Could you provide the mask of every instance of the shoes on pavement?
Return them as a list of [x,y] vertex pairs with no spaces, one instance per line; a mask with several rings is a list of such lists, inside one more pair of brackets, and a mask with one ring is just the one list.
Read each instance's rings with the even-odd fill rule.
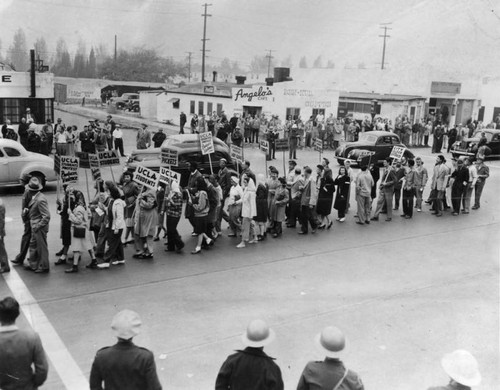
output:
[[32,268],[28,265],[24,265],[24,266],[23,268],[28,271],[33,271],[34,273],[35,269]]
[[472,210],[476,210],[480,208],[480,206],[474,206],[473,205]]
[[377,217],[373,217],[369,220],[373,221],[377,221],[380,219]]
[[421,212],[422,211],[419,207],[417,210],[417,212]]
[[390,222],[388,221],[392,221],[392,218],[386,218],[385,221]]
[[125,264],[125,260],[116,260],[112,262],[112,265],[121,265]]
[[98,269],[106,269],[110,268],[110,263],[106,262],[102,263],[97,265]]
[[452,214],[453,216],[457,216],[460,214],[457,212],[453,212]]
[[24,261],[18,261],[14,259],[15,260],[10,260],[11,263],[15,265],[23,265]]
[[411,219],[412,217],[408,215],[407,216],[406,214],[405,219]]
[[340,217],[339,222],[344,222],[345,221],[345,217],[341,218]]
[[61,265],[66,264],[66,259],[60,258],[53,264],[57,265]]
[[356,221],[356,224],[362,225],[366,224],[365,223],[358,221]]
[[191,254],[197,254],[201,252],[201,247],[196,247],[195,250],[191,251]]
[[71,268],[65,270],[65,273],[78,273],[78,266],[73,265]]
[[39,268],[35,270],[34,269],[34,273],[48,273],[50,272],[49,268],[41,269],[43,268]]
[[442,217],[443,214],[441,213],[436,213],[436,215],[435,213],[436,217]]
[[64,249],[62,249],[54,254],[57,256],[61,256],[64,252]]
[[370,221],[366,220],[365,223],[366,224],[370,224]]
[[98,267],[97,261],[96,260],[92,260],[91,263],[87,264],[85,267],[88,269],[97,269]]
[[327,227],[327,230],[330,230],[332,226],[333,222],[331,221],[330,221]]
[[10,268],[6,267],[2,267],[1,269],[0,267],[0,274],[7,273],[9,273],[10,272]]
[[[308,233],[309,232],[299,231],[298,234],[303,235],[307,235]],[[274,234],[273,237],[278,235]]]
[[144,253],[140,252],[141,253],[135,253],[132,257],[136,259],[141,259],[143,257]]
[[237,248],[245,248],[246,246],[244,242],[242,242],[235,247]]

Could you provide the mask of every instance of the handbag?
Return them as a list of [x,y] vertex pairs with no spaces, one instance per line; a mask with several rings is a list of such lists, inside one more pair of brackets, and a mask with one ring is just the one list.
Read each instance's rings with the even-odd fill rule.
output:
[[73,235],[73,237],[78,238],[85,238],[86,236],[86,228],[83,226],[74,226]]

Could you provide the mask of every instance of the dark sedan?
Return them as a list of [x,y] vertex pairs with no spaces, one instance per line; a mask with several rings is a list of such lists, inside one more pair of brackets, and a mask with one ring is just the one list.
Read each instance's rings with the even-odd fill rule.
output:
[[482,133],[484,133],[486,150],[485,157],[488,158],[496,158],[500,157],[500,130],[485,128],[486,129],[476,130],[476,131],[471,138],[465,138],[461,141],[457,141],[452,145],[451,150],[452,155],[456,158],[461,157],[470,157],[474,158],[478,152],[478,146],[481,139]]
[[[369,131],[371,132],[359,133],[359,140],[355,142],[349,142],[335,150],[335,156],[339,164],[343,165],[345,160],[350,160],[352,165],[359,165],[361,161],[367,162],[368,161],[381,166],[386,158],[389,157],[394,146],[406,148],[397,135],[391,132],[381,131]],[[413,159],[414,155],[410,150],[406,149],[402,155],[407,159]]]
[[[210,174],[212,166],[214,174],[218,173],[220,166],[220,161],[222,158],[226,159],[228,168],[233,169],[237,169],[236,164],[233,160],[230,155],[229,147],[223,142],[215,137],[213,139],[215,152],[209,155],[202,155],[199,138],[197,134],[170,135],[161,146],[177,151],[179,164],[170,168],[175,171],[181,174],[181,178],[180,187],[186,187],[190,173],[188,167],[188,162],[197,162],[199,170],[205,174]],[[161,166],[168,166],[162,163],[160,158],[161,148],[150,148],[142,150],[134,150],[128,158],[125,169],[133,172],[138,165],[140,165],[158,172]]]

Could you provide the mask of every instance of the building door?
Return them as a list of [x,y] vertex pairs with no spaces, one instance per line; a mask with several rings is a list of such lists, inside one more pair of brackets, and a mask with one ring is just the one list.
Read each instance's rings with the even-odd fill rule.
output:
[[312,113],[313,118],[316,118],[317,115],[320,114],[324,116],[325,116],[325,109],[319,109],[313,108]]
[[262,107],[248,106],[243,106],[243,111],[245,116],[249,115],[252,116],[260,116],[262,111]]
[[410,123],[415,123],[415,116],[416,108],[415,106],[411,106],[410,109]]
[[500,107],[494,107],[492,121],[498,123],[500,123]]

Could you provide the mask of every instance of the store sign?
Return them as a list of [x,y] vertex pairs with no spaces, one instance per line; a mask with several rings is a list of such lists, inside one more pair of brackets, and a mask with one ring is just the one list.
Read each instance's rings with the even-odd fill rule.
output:
[[215,87],[213,86],[205,86],[204,89],[204,93],[208,93],[213,94],[215,91]]
[[100,99],[100,89],[89,86],[81,85],[68,85],[67,90],[67,98],[80,99],[84,98],[88,99]]
[[273,97],[273,92],[268,86],[264,87],[260,86],[257,88],[247,88],[233,89],[233,95],[235,96],[234,101],[242,100],[246,102],[252,102],[252,100],[263,100],[267,101],[269,98]]
[[461,90],[461,83],[445,82],[437,82],[433,81],[431,84],[431,94],[436,93],[437,93],[460,94]]
[[[31,87],[30,72],[0,71],[0,95],[4,98],[28,98],[31,94]],[[54,97],[54,86],[53,82],[54,78],[53,74],[49,73],[37,73],[35,81],[36,97],[44,99]]]
[[242,148],[232,144],[230,148],[230,154],[231,158],[237,161],[242,163],[243,161],[243,152]]

